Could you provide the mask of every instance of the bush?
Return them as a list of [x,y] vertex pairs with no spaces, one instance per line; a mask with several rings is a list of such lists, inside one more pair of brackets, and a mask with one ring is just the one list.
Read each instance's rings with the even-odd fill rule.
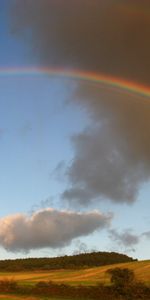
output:
[[110,269],[106,272],[109,273],[111,276],[111,283],[116,287],[127,287],[131,285],[132,285],[135,280],[134,272],[133,271],[126,268],[113,268],[115,269]]

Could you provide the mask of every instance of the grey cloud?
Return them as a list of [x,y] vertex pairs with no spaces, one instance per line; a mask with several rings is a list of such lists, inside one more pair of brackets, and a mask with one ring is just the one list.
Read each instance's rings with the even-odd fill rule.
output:
[[89,127],[79,134],[72,136],[72,141],[74,152],[74,159],[65,171],[70,185],[64,192],[62,197],[71,203],[90,204],[94,199],[101,200],[106,198],[119,203],[132,203],[136,200],[141,184],[150,179],[150,108],[149,101],[126,93],[119,93],[105,89],[97,88],[91,85],[81,85],[73,101],[86,109],[90,117]]
[[[72,68],[95,71],[139,81],[149,85],[150,75],[149,61],[150,45],[150,4],[146,1],[129,1],[107,0],[103,1],[79,0],[32,0],[13,0],[12,16],[14,31],[20,34],[23,38],[28,36],[34,50],[39,56],[39,60],[42,65],[57,67]],[[62,198],[72,203],[88,204],[95,199],[100,200],[106,198],[119,203],[133,203],[136,199],[141,184],[150,179],[150,108],[149,101],[138,96],[134,96],[126,92],[122,93],[112,89],[108,90],[108,86],[85,85],[81,84],[76,94],[72,96],[73,101],[86,109],[91,118],[91,122],[86,130],[72,138],[74,149],[74,160],[66,170],[66,174],[69,182],[69,188],[64,191]]]
[[126,230],[120,233],[116,230],[113,229],[109,230],[109,236],[113,241],[118,243],[118,244],[127,248],[129,248],[134,246],[138,244],[140,240],[140,237],[139,236],[132,233],[132,230]]
[[57,67],[74,68],[101,72],[129,78],[149,84],[150,74],[149,62],[150,44],[150,5],[149,1],[136,1],[101,0],[92,0],[66,0],[62,1],[58,0],[12,0],[13,5],[11,11],[13,27],[12,31],[29,41],[33,50],[33,55],[37,54],[39,61],[43,64]]
[[32,249],[35,249],[47,247],[54,248],[60,248],[70,244],[72,240],[78,237],[85,236],[99,229],[107,228],[111,222],[112,216],[109,214],[105,215],[95,211],[88,213],[80,213],[69,211],[60,211],[48,208],[37,212],[30,216],[23,214],[10,215],[4,218],[0,219],[0,245],[7,249],[7,250],[16,252],[19,251],[28,251]]
[[[79,188],[78,185],[75,185],[75,186],[68,189],[63,192],[62,197],[64,200],[68,200],[75,204],[76,206],[77,202],[78,202],[83,205],[86,203],[90,202],[94,197],[95,199],[95,193],[92,193],[90,187],[90,185],[88,189],[87,186],[84,188],[80,188],[80,184],[79,183]],[[80,183],[80,178],[79,181]]]

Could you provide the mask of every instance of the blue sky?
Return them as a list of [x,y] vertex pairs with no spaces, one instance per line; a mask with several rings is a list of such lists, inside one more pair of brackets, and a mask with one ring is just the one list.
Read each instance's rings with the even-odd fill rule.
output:
[[[84,86],[78,90],[77,81],[39,74],[23,74],[13,75],[0,73],[0,170],[0,197],[1,201],[0,218],[4,221],[6,216],[12,216],[18,214],[29,216],[50,207],[59,212],[63,210],[83,214],[96,211],[105,217],[111,214],[111,225],[106,224],[101,227],[97,225],[86,234],[81,230],[81,234],[77,233],[63,247],[58,243],[58,247],[40,245],[37,249],[32,246],[23,249],[4,242],[3,231],[0,235],[0,259],[33,256],[41,256],[73,253],[81,248],[81,242],[87,250],[94,249],[101,251],[120,251],[140,259],[148,259],[150,242],[145,233],[149,234],[150,222],[150,204],[149,199],[150,191],[149,182],[146,178],[146,184],[141,183],[135,201],[118,201],[106,199],[104,191],[101,201],[90,201],[82,205],[72,205],[73,202],[64,200],[62,193],[76,187],[70,177],[65,175],[68,171],[72,173],[73,167],[69,167],[80,153],[78,146],[73,140],[77,138],[79,145],[80,133],[85,134],[84,129],[88,132],[97,124],[97,119],[92,120],[88,108],[71,99],[84,96]],[[16,67],[20,68],[33,66],[39,67],[38,56],[32,54],[30,43],[12,32],[10,16],[9,12],[11,1],[1,0],[0,5],[0,31],[1,41],[0,70]],[[81,182],[77,181],[78,187]],[[62,228],[59,228],[61,234]]]

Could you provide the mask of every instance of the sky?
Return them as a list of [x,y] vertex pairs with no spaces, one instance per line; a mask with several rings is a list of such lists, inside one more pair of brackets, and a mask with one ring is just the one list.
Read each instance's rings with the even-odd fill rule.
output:
[[0,259],[24,257],[34,257],[53,256],[92,251],[113,251],[120,252],[139,259],[149,259],[150,239],[150,90],[150,70],[149,66],[150,40],[150,1],[114,0],[75,0],[31,0],[0,0],[0,35],[1,39],[0,62],[0,204]]

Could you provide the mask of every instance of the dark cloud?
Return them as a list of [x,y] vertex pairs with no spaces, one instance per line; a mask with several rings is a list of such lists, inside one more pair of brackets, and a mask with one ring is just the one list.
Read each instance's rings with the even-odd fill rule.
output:
[[101,0],[103,1],[95,0],[63,0],[65,1],[57,0],[13,0],[13,6],[12,10],[13,20],[13,32],[21,35],[24,39],[27,38],[32,47],[34,56],[37,55],[41,63],[46,65],[61,67],[77,68],[81,69],[107,73],[143,82],[149,84],[150,76],[149,60],[150,46],[150,5],[149,1],[136,1]]
[[74,152],[74,159],[65,171],[69,181],[69,188],[64,191],[62,197],[72,203],[79,203],[85,205],[96,199],[100,200],[105,198],[110,199],[115,202],[124,203],[122,202],[131,203],[136,200],[141,184],[150,179],[150,107],[149,102],[145,99],[141,99],[136,96],[109,91],[106,89],[97,89],[93,86],[81,86],[74,101],[85,108],[90,116],[91,120],[89,127],[79,134],[73,136],[72,141]]
[[72,240],[78,237],[85,236],[97,230],[109,227],[110,222],[113,217],[109,214],[105,215],[98,212],[82,213],[73,212],[67,211],[60,211],[52,209],[46,209],[39,211],[30,216],[23,214],[11,215],[4,218],[0,219],[0,245],[7,249],[7,250],[16,252],[19,251],[28,251],[32,249],[37,249],[47,247],[56,248],[60,248],[70,244]]
[[[40,63],[49,66],[81,69],[115,75],[149,84],[150,80],[149,55],[150,51],[150,5],[149,1],[117,0],[81,0],[32,0],[14,0],[12,11],[14,32],[29,40],[32,46],[34,55],[38,54]],[[91,122],[86,130],[73,137],[74,157],[66,172],[69,182],[69,187],[64,192],[62,197],[72,203],[88,204],[95,199],[102,199],[107,198],[120,203],[132,203],[136,198],[142,183],[149,180],[150,176],[150,107],[148,99],[141,99],[128,93],[120,93],[113,90],[108,90],[107,86],[82,85],[79,88],[77,94],[72,97],[73,101],[86,109],[90,116]],[[61,170],[59,165],[56,171]]]
[[112,229],[113,230],[109,230],[109,236],[111,239],[112,240],[116,243],[121,246],[124,246],[126,248],[131,248],[139,243],[140,239],[140,237],[139,236],[132,233],[132,230],[126,230],[120,233],[116,230]]

